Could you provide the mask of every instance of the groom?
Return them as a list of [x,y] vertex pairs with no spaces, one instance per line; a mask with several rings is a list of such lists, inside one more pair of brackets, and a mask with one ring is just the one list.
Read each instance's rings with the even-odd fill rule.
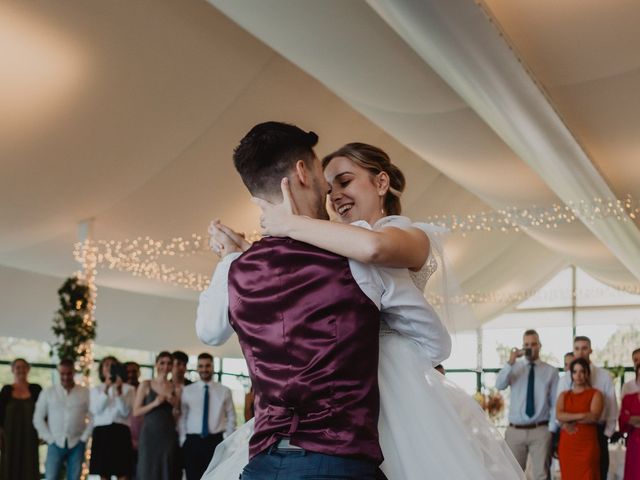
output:
[[[215,271],[209,288],[201,294],[196,323],[197,336],[207,344],[223,344],[235,330],[248,365],[255,394],[255,430],[249,446],[250,459],[241,476],[242,480],[343,478],[356,479],[384,478],[378,467],[383,459],[378,440],[379,396],[377,378],[380,311],[391,310],[402,314],[388,318],[390,326],[401,331],[419,332],[445,331],[441,324],[427,324],[429,317],[418,306],[425,302],[416,288],[414,298],[396,299],[377,268],[359,263],[289,238],[265,237],[240,255],[240,247],[218,229],[214,236],[224,254]],[[282,201],[280,184],[283,177],[288,177],[292,196],[300,214],[327,220],[325,197],[328,189],[319,160],[313,150],[318,136],[288,124],[269,122],[254,126],[234,151],[235,166],[252,195],[274,202]],[[450,344],[443,338],[438,354],[445,358]]]

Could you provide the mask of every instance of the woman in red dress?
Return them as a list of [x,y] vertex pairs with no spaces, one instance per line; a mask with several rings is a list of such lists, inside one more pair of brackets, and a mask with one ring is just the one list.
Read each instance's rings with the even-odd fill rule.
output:
[[[640,479],[640,393],[636,392],[623,396],[619,420],[621,432],[627,433],[624,478],[625,480]],[[640,376],[640,364],[636,369],[636,381]]]
[[581,358],[577,358],[570,364],[570,372],[572,380],[572,389],[559,395],[556,405],[556,418],[562,425],[558,450],[562,480],[600,480],[599,463],[600,454],[599,450],[596,423],[599,419],[603,408],[603,398],[601,392],[591,387],[590,382],[590,367],[588,362]]

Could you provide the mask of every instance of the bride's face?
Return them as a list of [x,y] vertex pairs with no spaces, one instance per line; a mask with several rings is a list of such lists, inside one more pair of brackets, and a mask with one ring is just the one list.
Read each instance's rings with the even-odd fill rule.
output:
[[324,172],[331,189],[329,193],[329,198],[332,210],[336,212],[341,222],[348,223],[363,219],[372,225],[383,216],[382,212],[384,195],[386,194],[386,189],[377,184],[377,177],[367,170],[361,167],[346,157],[335,157],[326,167]]

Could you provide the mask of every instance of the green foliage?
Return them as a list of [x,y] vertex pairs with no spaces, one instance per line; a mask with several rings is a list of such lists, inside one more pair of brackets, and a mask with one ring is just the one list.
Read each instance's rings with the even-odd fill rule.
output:
[[90,288],[74,276],[66,280],[58,291],[60,306],[54,318],[52,330],[57,339],[52,345],[59,358],[69,358],[75,361],[87,354],[89,342],[96,338],[95,321],[89,326],[85,320],[89,314],[90,302]]
[[615,366],[632,365],[631,358],[631,352],[640,346],[640,329],[632,325],[620,326],[608,340],[604,347],[600,350],[595,350],[591,357],[592,361],[597,365]]

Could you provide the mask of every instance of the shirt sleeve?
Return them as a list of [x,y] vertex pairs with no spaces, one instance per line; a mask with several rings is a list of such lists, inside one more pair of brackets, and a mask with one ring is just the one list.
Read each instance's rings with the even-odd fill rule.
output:
[[196,331],[197,335],[202,342],[209,345],[220,345],[226,342],[233,335],[233,330],[229,322],[229,318],[228,309],[229,305],[228,292],[228,275],[231,264],[240,254],[236,252],[225,256],[217,265],[209,285],[200,295],[197,312],[196,325]]
[[85,428],[82,434],[80,439],[83,443],[87,443],[91,435],[93,428],[93,419],[91,414],[88,414],[86,418],[86,423]]
[[605,399],[605,413],[604,417],[605,424],[604,433],[607,437],[611,437],[615,431],[618,419],[618,407],[613,382],[607,370],[601,368],[601,373],[607,376],[607,380],[604,382],[603,395]]
[[48,412],[47,392],[40,395],[36,403],[33,418],[33,424],[38,433],[39,437],[48,444],[52,443],[54,441],[46,420]]
[[553,373],[551,377],[551,382],[549,392],[549,399],[548,399],[550,408],[549,417],[549,429],[552,433],[557,431],[556,412],[556,404],[558,395],[557,390],[558,392],[559,377],[558,372],[553,366]]
[[125,388],[123,384],[123,390],[121,394],[117,396],[115,401],[116,409],[119,416],[127,418],[130,414],[133,406],[134,396],[134,388]]
[[387,285],[381,299],[381,310],[383,318],[390,327],[402,335],[412,339],[420,346],[422,353],[428,357],[434,367],[449,357],[451,350],[451,337],[435,311],[426,301],[423,295],[413,286],[408,287],[401,290]]
[[512,365],[507,362],[498,373],[496,377],[495,387],[499,390],[504,390],[510,385],[511,381],[511,375],[513,371],[514,365]]
[[90,412],[93,416],[98,415],[107,407],[108,401],[108,396],[104,389],[104,385],[100,385],[96,387],[91,389],[90,394]]
[[235,430],[236,426],[236,414],[231,392],[228,388],[225,392],[225,406],[226,420],[227,420],[224,434],[225,438],[231,434]]
[[189,407],[188,403],[186,399],[189,393],[188,389],[184,388],[182,392],[181,399],[180,417],[178,422],[178,426],[179,440],[181,446],[183,445],[186,439],[187,430],[186,427],[186,420],[188,413]]

